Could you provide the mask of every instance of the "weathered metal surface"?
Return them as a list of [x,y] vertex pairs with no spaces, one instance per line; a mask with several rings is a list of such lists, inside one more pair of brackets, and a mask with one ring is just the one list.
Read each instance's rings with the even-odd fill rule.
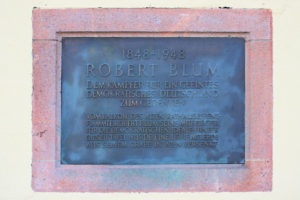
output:
[[177,164],[200,163],[244,163],[245,157],[245,40],[241,38],[215,38],[64,38],[62,42],[62,83],[61,158],[62,164]]

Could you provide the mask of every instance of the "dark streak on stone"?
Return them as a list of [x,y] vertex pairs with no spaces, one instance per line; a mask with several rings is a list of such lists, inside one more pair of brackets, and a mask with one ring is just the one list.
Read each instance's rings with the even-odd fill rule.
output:
[[36,132],[36,136],[42,137],[43,135],[44,134],[48,131],[46,130],[42,131],[41,131],[37,133]]

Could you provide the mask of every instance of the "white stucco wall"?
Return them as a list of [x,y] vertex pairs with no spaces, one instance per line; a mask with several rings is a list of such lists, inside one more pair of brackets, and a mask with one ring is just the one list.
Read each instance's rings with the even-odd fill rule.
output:
[[[278,199],[295,200],[300,199],[300,186],[299,182],[300,176],[300,131],[299,127],[300,115],[300,66],[298,58],[300,57],[300,0],[250,0],[246,1],[238,0],[225,1],[217,0],[131,0],[124,1],[106,0],[52,0],[2,0],[0,8],[0,90],[0,200],[33,199],[41,200],[45,199],[58,200],[70,199],[74,200],[81,199],[112,199],[116,200],[125,199],[152,199],[177,199],[234,200],[271,200]],[[273,153],[274,157],[273,184],[273,192],[231,193],[154,193],[142,194],[134,193],[128,194],[120,193],[116,194],[74,193],[36,193],[31,190],[31,104],[32,82],[32,59],[31,55],[32,43],[31,12],[33,7],[49,8],[92,7],[178,7],[201,8],[214,8],[226,6],[237,8],[268,8],[273,10],[273,22],[274,36],[273,40],[274,72],[274,132]]]

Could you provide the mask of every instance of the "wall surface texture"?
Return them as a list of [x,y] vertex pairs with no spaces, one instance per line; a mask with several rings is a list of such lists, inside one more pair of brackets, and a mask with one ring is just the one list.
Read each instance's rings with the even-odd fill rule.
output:
[[[207,1],[201,0],[197,1],[189,0],[184,1],[140,0],[118,1],[110,0],[94,0],[80,1],[62,0],[58,1],[40,0],[23,1],[12,0],[1,2],[0,21],[1,32],[0,43],[0,85],[1,89],[0,108],[0,145],[1,149],[0,158],[0,200],[13,199],[36,199],[40,200],[47,199],[98,199],[176,199],[206,199],[221,200],[225,199],[240,200],[261,200],[286,199],[293,200],[300,199],[300,194],[298,180],[300,176],[298,153],[300,151],[298,122],[300,109],[299,78],[299,64],[298,60],[300,49],[300,27],[298,22],[300,18],[300,2],[296,0],[266,0],[240,1],[236,0],[226,1],[215,0]],[[109,7],[140,8],[144,7],[181,8],[218,8],[223,6],[237,8],[262,8],[271,9],[273,14],[273,84],[274,88],[273,145],[273,192],[227,193],[115,193],[44,193],[34,192],[31,188],[31,168],[32,150],[31,146],[32,132],[31,120],[32,82],[32,7],[47,8],[86,8]]]

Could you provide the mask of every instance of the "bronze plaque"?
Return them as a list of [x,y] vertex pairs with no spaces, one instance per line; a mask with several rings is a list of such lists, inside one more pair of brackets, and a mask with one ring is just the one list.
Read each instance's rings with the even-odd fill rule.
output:
[[245,42],[243,38],[222,38],[218,37],[210,38],[197,37],[181,38],[123,38],[119,37],[103,38],[62,38],[62,90],[61,145],[61,164],[104,164],[117,165],[140,164],[208,164],[217,163],[224,164],[245,163]]

